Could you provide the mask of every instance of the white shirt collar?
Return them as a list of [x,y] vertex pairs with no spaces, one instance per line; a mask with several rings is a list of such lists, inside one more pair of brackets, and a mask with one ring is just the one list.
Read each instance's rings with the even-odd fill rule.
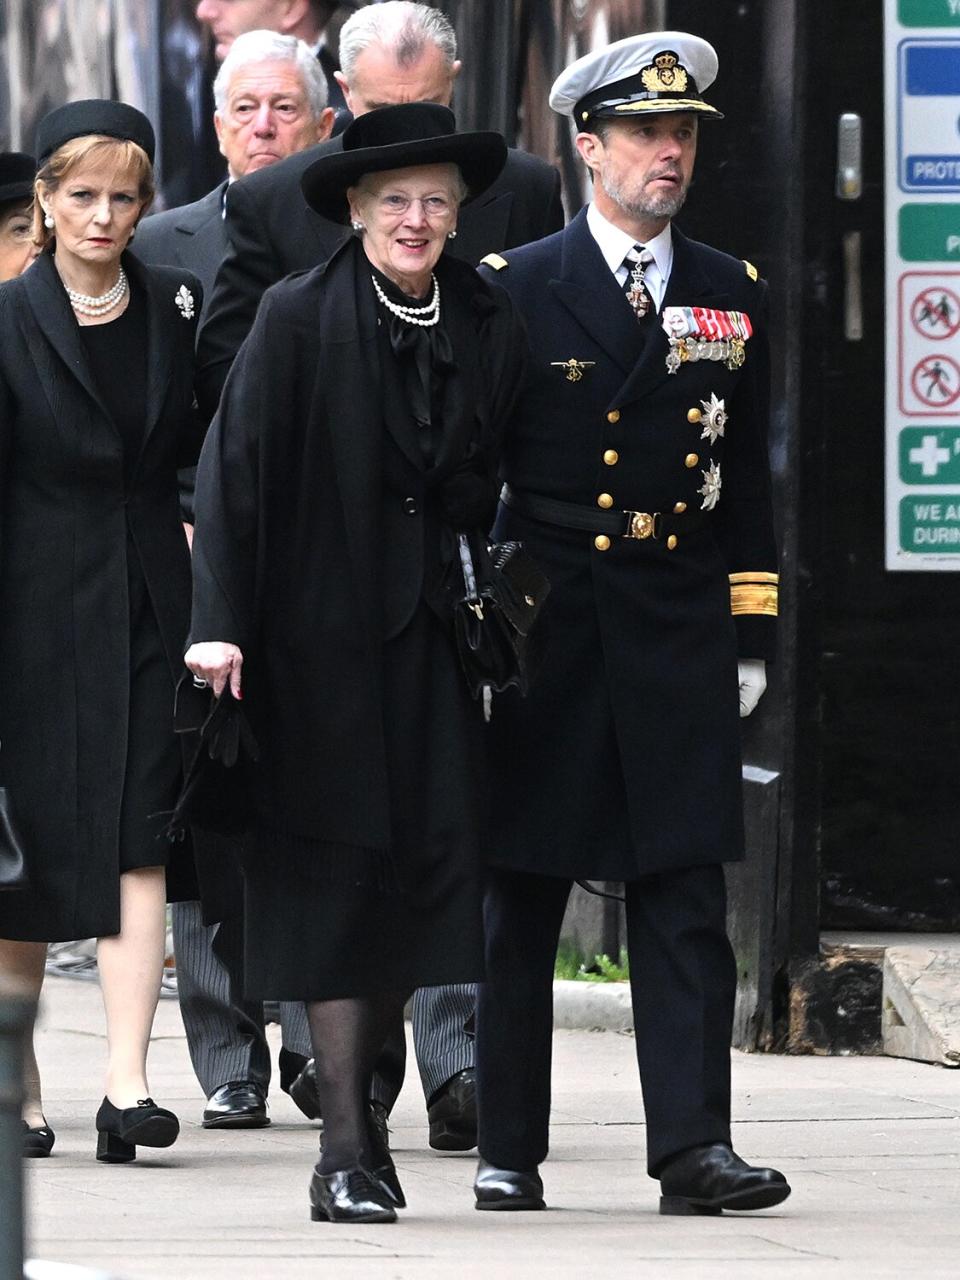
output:
[[[637,243],[629,234],[609,221],[597,208],[592,201],[587,208],[587,220],[588,226],[610,269],[614,274],[622,267],[626,253]],[[672,266],[673,251],[671,225],[668,221],[664,229],[653,238],[645,242],[645,247],[651,252],[662,282],[666,285]]]

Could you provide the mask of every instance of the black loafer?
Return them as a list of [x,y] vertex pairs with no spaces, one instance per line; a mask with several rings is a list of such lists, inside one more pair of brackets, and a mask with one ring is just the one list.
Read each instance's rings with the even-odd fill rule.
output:
[[472,1067],[459,1072],[435,1093],[428,1104],[429,1144],[433,1149],[451,1151],[467,1151],[477,1146],[477,1113],[475,1073]]
[[96,1159],[110,1163],[130,1162],[136,1159],[136,1145],[164,1148],[173,1144],[179,1134],[179,1121],[174,1113],[156,1105],[152,1098],[141,1099],[135,1106],[123,1109],[116,1108],[105,1096],[95,1118],[98,1139]]
[[270,1124],[264,1091],[260,1085],[251,1081],[231,1081],[222,1085],[211,1094],[202,1117],[202,1127],[206,1129],[228,1128],[232,1129],[265,1127]]
[[321,1118],[321,1113],[316,1074],[315,1059],[309,1058],[299,1074],[291,1082],[287,1091],[289,1095],[301,1112],[309,1119],[313,1120]]
[[46,1125],[30,1128],[24,1120],[23,1123],[22,1155],[26,1158],[41,1158],[50,1156],[55,1140],[54,1131]]
[[396,1212],[386,1192],[378,1180],[362,1167],[355,1167],[326,1174],[315,1168],[310,1186],[311,1220],[352,1223],[397,1221]]
[[508,1211],[521,1210],[544,1210],[546,1206],[543,1196],[543,1183],[537,1171],[519,1171],[497,1168],[481,1158],[479,1163],[474,1185],[476,1200],[475,1209]]
[[379,1181],[397,1208],[406,1208],[405,1198],[389,1148],[388,1114],[386,1105],[372,1098],[367,1105],[367,1120],[368,1150],[370,1170],[374,1178]]
[[670,1215],[718,1215],[724,1210],[746,1211],[767,1208],[780,1203],[789,1196],[791,1189],[783,1175],[775,1169],[749,1166],[725,1144],[718,1143],[690,1149],[675,1157],[660,1173],[661,1190],[660,1213]]

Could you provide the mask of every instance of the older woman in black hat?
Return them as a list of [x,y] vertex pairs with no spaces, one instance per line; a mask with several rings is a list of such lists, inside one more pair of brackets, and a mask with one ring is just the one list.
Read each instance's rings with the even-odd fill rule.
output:
[[413,989],[423,985],[472,982],[482,975],[482,934],[478,858],[482,715],[457,664],[451,608],[457,584],[456,530],[487,528],[495,501],[499,431],[522,372],[524,341],[506,294],[442,251],[455,233],[459,204],[491,184],[505,162],[505,144],[497,133],[458,134],[447,108],[418,103],[377,109],[357,119],[344,134],[343,151],[324,155],[303,176],[305,198],[321,215],[351,221],[356,233],[327,263],[270,289],[235,365],[201,459],[198,479],[194,604],[188,666],[219,694],[242,696],[260,749],[255,771],[256,852],[245,869],[248,992],[308,1001],[324,1127],[323,1150],[309,1190],[314,1220],[391,1222],[404,1199],[385,1143],[370,1123],[364,1102],[375,1057]]
[[[0,896],[0,965],[40,991],[47,942],[96,935],[109,1050],[104,1101],[96,1116],[98,1159],[115,1162],[134,1160],[137,1145],[167,1146],[177,1138],[178,1120],[150,1099],[145,1064],[165,952],[165,871],[176,877],[168,843],[157,838],[178,791],[182,765],[173,725],[174,688],[189,620],[190,560],[179,517],[176,469],[196,459],[201,437],[193,408],[192,369],[199,286],[186,272],[142,267],[125,249],[153,195],[154,130],[140,111],[121,103],[89,99],[53,111],[39,124],[34,235],[44,249],[29,271],[0,288],[0,683],[0,771],[28,857],[29,887]],[[49,1155],[54,1138],[42,1115],[39,1078],[31,1052],[24,1122],[24,1154]]]
[[39,251],[33,239],[33,221],[32,217],[33,187],[36,163],[33,156],[17,152],[1,152],[0,157],[0,283],[15,278],[29,267]]

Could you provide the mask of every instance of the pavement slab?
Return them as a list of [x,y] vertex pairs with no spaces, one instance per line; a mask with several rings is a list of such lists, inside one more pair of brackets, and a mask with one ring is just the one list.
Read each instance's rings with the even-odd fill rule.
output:
[[150,1063],[152,1095],[179,1113],[183,1128],[177,1145],[122,1167],[96,1163],[94,1122],[105,1055],[102,1009],[96,984],[51,977],[47,982],[38,1044],[48,1120],[58,1134],[53,1158],[26,1162],[29,1256],[99,1269],[120,1280],[374,1280],[562,1280],[611,1276],[677,1280],[821,1280],[918,1276],[956,1280],[960,1269],[960,1074],[940,1067],[893,1058],[733,1056],[735,1143],[744,1158],[781,1167],[794,1187],[791,1199],[772,1211],[707,1219],[659,1217],[658,1186],[645,1175],[643,1115],[631,1035],[559,1029],[555,1034],[552,1151],[542,1170],[549,1209],[546,1213],[475,1213],[471,1191],[475,1156],[433,1153],[427,1146],[424,1105],[413,1065],[391,1121],[394,1156],[410,1206],[396,1226],[349,1227],[309,1222],[306,1192],[319,1134],[279,1091],[271,1094],[271,1127],[252,1131],[203,1131],[199,1122],[204,1099],[191,1070],[176,1001],[161,1001]]

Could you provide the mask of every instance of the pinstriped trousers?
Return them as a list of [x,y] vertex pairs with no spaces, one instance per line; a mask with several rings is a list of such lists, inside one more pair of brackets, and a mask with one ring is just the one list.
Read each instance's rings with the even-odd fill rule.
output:
[[[191,1061],[204,1093],[208,1096],[229,1080],[252,1081],[267,1091],[271,1073],[270,1054],[265,1034],[262,1002],[244,1000],[224,962],[212,947],[219,930],[218,951],[229,958],[241,955],[242,922],[232,920],[223,925],[204,926],[199,902],[179,902],[172,905],[172,923],[180,1005]],[[284,1001],[280,1006],[283,1047],[306,1058],[313,1056],[304,1004]]]
[[[249,1080],[268,1090],[271,1073],[270,1054],[265,1034],[262,1002],[246,1000],[229,971],[241,972],[242,939],[240,921],[205,927],[198,902],[173,903],[172,918],[180,1005],[191,1061],[206,1097],[229,1080]],[[427,1101],[455,1074],[474,1065],[473,1029],[476,989],[472,984],[419,989],[413,998],[413,1037],[424,1095]],[[386,1046],[381,1072],[373,1080],[371,1095],[391,1109],[403,1080],[405,1039],[401,1025]],[[280,1002],[282,1042],[284,1049],[307,1058],[314,1056],[303,1002]],[[220,956],[212,950],[215,936]]]

